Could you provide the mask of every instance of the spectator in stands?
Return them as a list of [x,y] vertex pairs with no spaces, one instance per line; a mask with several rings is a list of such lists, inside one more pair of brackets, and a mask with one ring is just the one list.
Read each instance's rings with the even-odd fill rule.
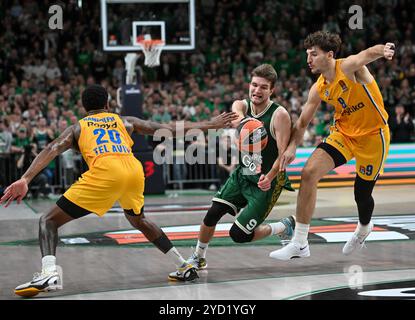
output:
[[411,142],[412,140],[411,138],[414,133],[414,124],[409,112],[405,112],[405,108],[402,104],[398,104],[395,108],[395,115],[389,118],[389,124],[391,132],[391,139],[392,143],[400,143]]
[[[64,190],[68,186],[72,185],[75,179],[75,174],[77,174],[75,166],[75,162],[74,159],[75,153],[73,149],[68,149],[60,155],[59,159],[61,167],[63,172],[62,182]],[[68,126],[67,120],[61,119],[59,122],[57,130],[54,137],[58,137]]]
[[46,70],[45,75],[47,79],[53,79],[60,78],[62,74],[60,69],[58,66],[56,59],[52,59],[52,60],[48,62],[48,65]]
[[[148,68],[143,69],[143,84],[149,88],[145,90],[144,116],[148,119],[153,116],[155,121],[167,121],[169,114],[164,115],[166,106],[172,119],[194,120],[207,114],[202,106],[202,112],[196,112],[196,108],[203,101],[213,114],[218,108],[228,110],[234,100],[242,99],[246,91],[245,81],[257,59],[263,59],[275,65],[280,78],[275,87],[275,95],[292,115],[299,113],[312,81],[307,65],[302,44],[308,29],[343,30],[344,44],[339,56],[347,56],[372,43],[377,43],[380,36],[399,41],[397,59],[388,64],[372,64],[373,72],[379,83],[390,118],[393,142],[400,140],[410,141],[411,119],[415,113],[415,51],[413,26],[415,2],[407,1],[386,1],[370,2],[365,5],[365,29],[357,31],[348,29],[344,14],[348,8],[341,2],[333,3],[327,12],[317,8],[322,6],[322,1],[315,1],[305,8],[302,2],[281,3],[271,1],[252,7],[252,1],[204,0],[196,7],[198,17],[196,49],[190,52],[162,52],[160,67],[155,71]],[[110,94],[113,108],[117,89],[121,82],[124,71],[123,61],[119,54],[109,54],[100,50],[100,39],[96,35],[99,28],[99,2],[84,2],[85,10],[80,11],[76,4],[68,4],[65,8],[64,30],[53,33],[41,19],[47,11],[47,5],[41,1],[2,1],[0,12],[0,27],[4,30],[0,34],[0,116],[9,122],[10,132],[16,136],[21,135],[18,131],[22,124],[28,129],[37,126],[38,117],[46,117],[48,128],[57,126],[58,120],[63,117],[70,123],[76,122],[84,113],[73,113],[79,106],[79,97],[86,83],[93,81],[102,82]],[[304,145],[315,145],[316,141],[327,136],[327,125],[322,123],[326,112],[330,117],[333,111],[322,106],[319,113],[320,118],[305,136]],[[394,107],[399,103],[408,111],[401,117],[395,116]],[[281,12],[280,19],[271,19]],[[126,41],[124,35],[116,41]],[[171,105],[176,105],[176,111],[171,111]],[[398,130],[394,135],[392,127]],[[385,12],[384,17],[378,12]]]
[[9,127],[8,120],[4,118],[4,120],[0,115],[0,154],[6,154],[10,153],[12,143],[13,139],[11,132],[9,131]]
[[[41,117],[38,121],[36,127],[33,132],[33,136],[32,141],[35,143],[37,152],[41,152],[54,138],[54,133],[51,129],[47,127],[47,122],[45,118]],[[54,159],[48,166],[44,171],[48,179],[48,182],[51,186],[53,183],[53,178],[55,174],[56,162]]]
[[[38,198],[39,193],[42,193],[45,198],[47,197],[50,192],[47,183],[48,178],[44,171],[36,176],[30,183],[30,191],[34,199]],[[32,143],[24,147],[24,152],[20,156],[17,161],[17,167],[22,173],[26,171],[29,167],[32,162],[37,155],[36,145]]]
[[11,152],[14,153],[22,154],[24,151],[26,146],[30,145],[32,141],[31,140],[28,134],[27,129],[25,126],[20,126],[17,130],[16,136],[13,141],[12,144],[11,148]]

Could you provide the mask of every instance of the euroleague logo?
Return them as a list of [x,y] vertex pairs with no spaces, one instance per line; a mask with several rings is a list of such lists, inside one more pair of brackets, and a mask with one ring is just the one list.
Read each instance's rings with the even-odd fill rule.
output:
[[261,141],[263,137],[265,137],[267,133],[264,127],[261,127],[259,128],[253,132],[251,136],[249,136],[249,142],[252,144],[256,144],[256,143]]
[[239,151],[243,152],[256,153],[261,152],[266,146],[268,142],[268,137],[267,132],[262,122],[254,118],[247,117],[243,120],[241,122],[237,128],[236,133],[236,145]]

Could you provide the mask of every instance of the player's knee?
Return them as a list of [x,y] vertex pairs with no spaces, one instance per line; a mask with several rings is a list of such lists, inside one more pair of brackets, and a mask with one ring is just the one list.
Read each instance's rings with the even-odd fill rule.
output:
[[365,202],[369,200],[370,196],[363,192],[358,192],[355,190],[354,194],[354,198],[356,203],[360,203]]
[[317,182],[320,178],[318,175],[318,169],[316,165],[308,165],[302,170],[301,179],[302,181],[313,182],[313,181]]
[[247,234],[242,230],[235,224],[233,224],[229,232],[229,234],[232,240],[237,243],[242,243],[251,242],[254,236],[254,233]]
[[138,215],[133,213],[131,214],[125,213],[125,215],[127,219],[133,227],[140,230],[146,223],[146,219],[145,218],[144,213],[142,213]]
[[52,215],[50,214],[44,214],[40,217],[39,222],[39,226],[41,230],[44,230],[52,227],[52,228],[56,227],[56,224],[54,220]]
[[209,209],[203,221],[203,222],[206,226],[211,227],[216,226],[216,225],[223,216],[227,213],[234,215],[234,210],[228,205],[220,202],[214,201],[213,201],[212,205]]
[[375,201],[370,193],[361,193],[355,192],[354,197],[355,197],[355,201],[357,204],[358,205],[366,205],[370,204]]

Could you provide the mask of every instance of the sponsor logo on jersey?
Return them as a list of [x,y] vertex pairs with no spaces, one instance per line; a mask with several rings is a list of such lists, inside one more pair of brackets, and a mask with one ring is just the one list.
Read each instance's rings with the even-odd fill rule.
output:
[[324,93],[325,97],[328,98],[329,98],[329,91],[326,89]]
[[340,80],[339,83],[340,87],[341,86],[343,93],[347,91],[348,89],[348,88],[344,81],[342,80]]
[[255,154],[257,153],[252,154],[244,153],[242,156],[242,163],[246,168],[243,169],[248,169],[248,171],[244,170],[243,173],[248,175],[252,175],[257,174],[261,172],[262,156],[259,154]]
[[343,110],[342,115],[344,115],[348,116],[355,112],[360,110],[361,109],[365,107],[365,104],[363,102],[359,102],[359,103],[353,106],[351,106],[347,107]]
[[87,124],[88,127],[94,127],[108,129],[113,128],[117,128],[117,122],[111,123],[104,123],[102,124],[91,121],[88,121]]
[[106,123],[108,122],[112,122],[116,120],[115,117],[111,116],[102,118],[98,118],[90,116],[89,117],[83,118],[82,121],[89,122],[102,122]]

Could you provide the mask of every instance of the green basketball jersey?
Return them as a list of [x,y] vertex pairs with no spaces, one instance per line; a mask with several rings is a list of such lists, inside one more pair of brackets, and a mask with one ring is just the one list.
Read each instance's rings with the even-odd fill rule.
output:
[[271,101],[269,105],[262,112],[258,114],[254,114],[253,108],[251,103],[248,98],[246,101],[248,105],[247,116],[252,117],[262,122],[267,132],[268,137],[268,141],[266,146],[261,152],[262,159],[261,172],[265,174],[269,172],[278,156],[278,150],[276,138],[273,125],[273,118],[275,111],[281,106]]
[[[276,110],[281,106],[271,101],[261,113],[257,114],[254,113],[252,104],[249,99],[245,99],[244,101],[247,107],[246,112],[246,116],[254,118],[262,122],[267,132],[268,138],[267,145],[261,152],[261,154],[252,154],[240,152],[239,165],[243,168],[242,173],[249,180],[255,183],[257,182],[261,174],[267,174],[271,169],[274,163],[279,156],[277,143],[273,125],[273,118],[276,114]],[[282,183],[285,189],[293,190],[286,174],[283,174],[277,179],[274,179],[273,183],[276,183],[278,179],[282,179],[279,183]]]

